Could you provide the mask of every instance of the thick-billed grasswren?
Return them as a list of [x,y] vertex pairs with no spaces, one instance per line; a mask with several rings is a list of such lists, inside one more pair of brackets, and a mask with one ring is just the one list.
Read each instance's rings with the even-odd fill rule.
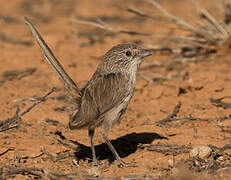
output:
[[64,84],[65,88],[68,93],[67,98],[69,102],[70,112],[69,127],[72,129],[88,129],[92,153],[93,158],[93,162],[97,163],[93,141],[94,132],[96,127],[102,126],[102,135],[104,139],[120,165],[124,166],[129,165],[122,161],[122,160],[108,139],[109,130],[119,121],[121,116],[125,111],[134,93],[136,82],[136,75],[141,62],[146,57],[152,54],[151,50],[143,49],[136,45],[132,44],[123,44],[117,45],[110,49],[103,57],[101,62],[92,77],[85,86],[81,89],[78,87],[65,71],[48,46],[31,22],[26,17],[25,20],[26,23],[42,50],[49,64],[50,64]]

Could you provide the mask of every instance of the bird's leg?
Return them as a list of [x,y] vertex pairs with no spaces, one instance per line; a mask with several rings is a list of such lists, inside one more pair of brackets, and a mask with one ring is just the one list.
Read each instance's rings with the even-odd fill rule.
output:
[[134,163],[125,163],[120,157],[114,148],[107,136],[107,133],[102,133],[102,135],[107,144],[114,155],[118,162],[119,166],[126,167],[124,166],[129,167],[136,167],[136,164]]
[[93,140],[94,133],[94,129],[90,129],[88,132],[89,137],[91,146],[92,155],[93,161],[93,165],[98,165],[98,162],[97,162],[95,150]]

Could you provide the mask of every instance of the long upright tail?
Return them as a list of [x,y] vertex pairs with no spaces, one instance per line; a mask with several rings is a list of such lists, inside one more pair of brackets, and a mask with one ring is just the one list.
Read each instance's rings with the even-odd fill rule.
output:
[[[67,73],[65,71],[59,62],[54,55],[51,50],[41,36],[34,26],[27,17],[26,19],[25,17],[25,22],[34,37],[38,43],[42,51],[45,56],[47,61],[51,66],[57,74],[63,83],[64,83],[65,87],[69,93],[72,97],[72,102],[74,98],[75,99],[77,100],[80,92],[79,88],[77,86]],[[75,104],[78,102],[73,102],[71,103]]]
[[28,26],[32,34],[38,43],[42,50],[48,62],[52,67],[55,71],[61,80],[64,84],[64,85],[69,87],[72,88],[74,87],[78,89],[75,83],[74,82],[65,71],[59,62],[54,55],[51,50],[41,36],[34,26],[29,20],[28,18],[25,18],[25,22],[27,26]]

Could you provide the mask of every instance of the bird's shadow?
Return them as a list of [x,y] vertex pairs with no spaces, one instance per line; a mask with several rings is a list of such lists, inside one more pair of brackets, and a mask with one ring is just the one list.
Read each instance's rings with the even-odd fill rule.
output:
[[[167,139],[167,138],[158,134],[154,133],[149,133],[143,132],[145,133],[134,133],[128,134],[126,135],[110,141],[117,152],[121,158],[127,157],[128,156],[133,153],[135,153],[137,149],[139,144],[148,144],[152,143],[155,139]],[[98,160],[103,160],[108,159],[110,163],[111,162],[112,162],[116,159],[109,148],[106,143],[101,143],[103,144],[95,145],[95,147],[96,155]],[[91,148],[75,141],[71,142],[81,146],[80,151],[79,151],[75,153],[76,156],[79,160],[84,159],[92,159],[92,157]]]

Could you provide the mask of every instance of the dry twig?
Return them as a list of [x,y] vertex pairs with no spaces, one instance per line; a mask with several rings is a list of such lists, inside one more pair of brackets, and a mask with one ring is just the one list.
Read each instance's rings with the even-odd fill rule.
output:
[[172,23],[170,22],[172,21],[167,18],[160,16],[152,16],[145,13],[141,11],[134,8],[127,8],[126,10],[131,13],[136,14],[138,16],[139,16],[155,20],[159,21],[163,21],[168,23]]
[[[141,17],[158,21],[174,24],[182,30],[186,32],[186,34],[182,36],[178,35],[157,35],[159,36],[152,35],[151,37],[156,39],[168,41],[168,43],[170,39],[172,43],[178,43],[179,48],[174,49],[170,47],[169,42],[167,47],[164,45],[156,46],[158,47],[153,46],[154,50],[163,52],[167,50],[171,53],[178,55],[175,57],[180,57],[185,60],[195,60],[199,58],[206,57],[217,52],[219,50],[218,46],[224,43],[231,35],[231,30],[226,21],[227,17],[223,21],[219,21],[210,13],[205,9],[200,7],[197,1],[189,0],[195,7],[199,13],[199,18],[204,21],[197,21],[198,26],[193,25],[192,23],[188,22],[181,18],[176,16],[171,13],[159,3],[155,0],[144,0],[149,3],[154,7],[158,9],[162,14],[162,16],[151,15],[135,8],[131,8],[125,9],[129,12]],[[226,8],[226,6],[222,5],[222,11],[225,17],[227,13],[225,15],[225,8],[228,9],[228,4]],[[230,16],[231,17],[230,13],[228,13]]]
[[[47,151],[44,147],[41,147],[41,152],[46,155],[48,156],[46,157],[52,161],[52,162],[56,162],[63,159],[71,157],[75,157],[75,153],[73,152],[67,151],[63,153],[56,156],[54,156]],[[46,158],[43,158],[43,160],[46,160]]]
[[19,122],[17,121],[21,120],[22,117],[29,112],[36,106],[42,102],[44,102],[47,98],[48,96],[54,92],[56,88],[52,88],[50,92],[49,92],[41,98],[38,98],[37,101],[36,101],[24,111],[21,114],[20,111],[18,103],[17,105],[17,109],[15,115],[13,117],[6,120],[0,121],[0,132],[2,132],[10,129],[15,128],[19,126]]
[[59,172],[55,172],[50,170],[46,168],[31,168],[21,167],[5,166],[7,167],[3,167],[2,171],[2,175],[0,175],[0,179],[6,179],[14,177],[19,174],[26,176],[28,176],[32,178],[33,179],[48,179],[46,178],[53,179],[57,179],[61,178],[66,179],[74,179],[78,177],[78,174],[76,173],[64,174]]
[[171,20],[171,22],[175,23],[176,24],[182,28],[184,30],[190,31],[196,34],[204,34],[204,33],[197,29],[192,26],[182,19],[173,15],[170,13],[158,3],[154,0],[145,0],[149,3],[150,3],[162,12],[165,16]]
[[78,152],[81,148],[81,144],[77,144],[72,142],[72,141],[65,139],[67,138],[63,136],[62,133],[63,132],[58,131],[55,133],[57,136],[57,141],[63,145],[75,151],[76,152]]
[[8,148],[8,149],[1,153],[0,152],[0,156],[2,156],[9,152],[9,151],[13,151],[15,149],[13,148]]
[[111,32],[122,33],[128,34],[131,35],[138,35],[147,36],[150,35],[146,33],[142,33],[138,32],[123,28],[117,27],[113,27],[110,25],[99,19],[95,21],[86,20],[78,18],[73,18],[70,20],[76,23],[88,25],[100,28]]
[[172,154],[174,155],[178,155],[184,153],[189,153],[192,148],[192,146],[181,145],[177,145],[163,144],[157,143],[159,144],[140,144],[139,147],[142,148],[143,148],[150,151],[160,152],[165,154],[166,155]]
[[231,98],[231,96],[225,96],[220,98],[216,99],[211,98],[213,97],[210,98],[210,102],[214,105],[218,107],[221,107],[225,109],[231,108],[231,103],[226,103],[221,101],[227,98]]
[[[159,110],[162,112],[168,115],[167,116],[167,117],[161,120],[154,123],[145,123],[145,125],[152,125],[156,124],[156,125],[161,127],[164,126],[168,126],[173,127],[183,125],[185,122],[190,121],[212,121],[221,122],[228,119],[231,119],[231,113],[230,115],[214,118],[201,118],[190,116],[192,115],[187,116],[177,117],[177,115],[181,107],[181,102],[178,102],[174,108],[172,113],[170,114],[167,112],[163,110]],[[177,122],[175,121],[179,121],[176,125],[172,124],[173,122]]]
[[206,9],[202,8],[201,8],[197,2],[198,1],[193,0],[189,0],[195,7],[199,12],[202,18],[203,18],[209,22],[207,23],[210,23],[225,39],[228,38],[231,34],[228,30],[228,29],[224,24],[224,27],[221,25],[220,24]]

